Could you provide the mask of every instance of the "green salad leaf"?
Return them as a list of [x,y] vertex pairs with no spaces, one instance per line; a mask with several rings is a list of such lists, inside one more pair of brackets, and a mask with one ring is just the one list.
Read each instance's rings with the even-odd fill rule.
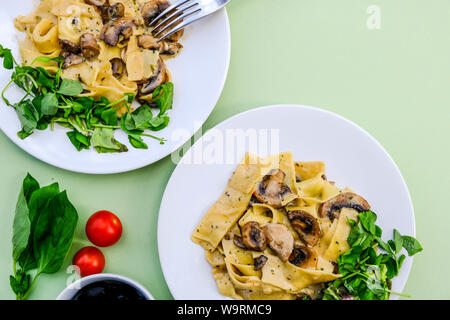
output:
[[94,132],[91,139],[91,145],[96,148],[99,153],[123,152],[128,151],[127,147],[114,139],[113,130],[108,128],[95,128]]
[[3,65],[5,69],[12,69],[14,66],[14,59],[10,49],[4,48],[4,47],[0,45],[0,58],[3,58]]
[[60,94],[68,96],[75,96],[80,94],[83,92],[83,88],[80,82],[78,81],[67,79],[63,79],[61,83],[61,85],[58,91],[56,91]]
[[[82,83],[76,80],[68,79],[61,79],[62,65],[65,60],[61,57],[52,58],[44,57],[38,57],[30,66],[18,65],[15,61],[10,50],[0,45],[0,58],[3,58],[3,64],[6,69],[13,69],[11,80],[2,92],[1,96],[7,105],[14,108],[20,121],[22,129],[17,133],[21,139],[25,139],[37,130],[44,130],[57,124],[70,129],[67,133],[68,139],[79,152],[93,147],[100,153],[123,152],[129,151],[126,146],[114,138],[114,131],[122,129],[127,133],[130,144],[135,148],[148,149],[148,145],[144,141],[144,137],[149,137],[158,141],[163,145],[166,140],[144,132],[148,130],[155,131],[161,130],[168,126],[170,119],[166,112],[172,109],[174,88],[172,83],[168,82],[155,89],[149,102],[132,111],[131,105],[136,97],[134,93],[124,93],[122,98],[113,102],[104,97],[97,99],[81,96],[84,91]],[[13,104],[6,98],[5,93],[9,86],[14,83],[25,92],[25,96],[18,102]],[[35,62],[59,67],[56,73],[49,73],[44,67],[32,67]],[[121,122],[117,112],[120,108],[128,110],[122,117],[126,123],[126,127]]]
[[[338,265],[339,271],[342,277],[328,284],[323,291],[323,300],[340,300],[344,299],[367,300],[385,300],[389,299],[390,294],[402,295],[402,294],[391,291],[391,280],[398,275],[399,271],[406,256],[400,253],[403,247],[407,252],[409,257],[423,250],[419,242],[413,237],[401,235],[399,231],[394,228],[393,239],[386,243],[381,239],[382,231],[380,227],[376,225],[377,215],[373,211],[368,211],[358,214],[358,221],[348,220],[351,229],[347,241],[350,245],[350,249],[338,258]],[[379,253],[380,248],[383,252]]]

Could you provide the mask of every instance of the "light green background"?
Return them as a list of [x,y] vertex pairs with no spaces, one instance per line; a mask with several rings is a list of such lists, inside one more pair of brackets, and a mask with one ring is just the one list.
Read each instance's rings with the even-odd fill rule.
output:
[[[450,188],[449,152],[450,89],[450,0],[234,0],[228,8],[232,33],[232,54],[230,70],[225,88],[219,102],[203,129],[208,129],[236,113],[263,105],[283,103],[295,103],[321,107],[345,116],[360,125],[381,142],[399,166],[410,189],[416,212],[417,235],[425,250],[416,257],[405,291],[417,299],[450,299],[448,239],[450,231],[450,215],[447,201]],[[81,217],[70,258],[78,248],[87,244],[83,229],[89,215],[98,209],[110,209],[123,218],[124,235],[119,244],[104,250],[107,260],[106,271],[131,277],[142,283],[159,299],[171,298],[159,264],[156,238],[158,210],[165,186],[174,168],[169,157],[148,167],[128,173],[105,176],[92,176],[73,173],[54,168],[29,156],[0,133],[0,216],[0,298],[14,298],[7,281],[11,268],[11,228],[16,200],[22,180],[28,170],[44,185],[56,180],[68,190],[70,198],[79,211]],[[67,275],[62,271],[55,275],[42,276],[30,298],[35,299],[54,299],[65,286]],[[369,30],[366,23],[368,5],[378,5],[381,11],[381,30]]]

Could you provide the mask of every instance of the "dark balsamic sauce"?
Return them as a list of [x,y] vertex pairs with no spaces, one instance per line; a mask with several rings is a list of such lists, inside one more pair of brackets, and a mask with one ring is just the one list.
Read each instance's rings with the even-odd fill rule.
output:
[[74,296],[71,300],[96,300],[119,301],[124,301],[147,300],[142,293],[132,286],[120,281],[112,280],[104,280],[102,281],[94,282],[80,289]]

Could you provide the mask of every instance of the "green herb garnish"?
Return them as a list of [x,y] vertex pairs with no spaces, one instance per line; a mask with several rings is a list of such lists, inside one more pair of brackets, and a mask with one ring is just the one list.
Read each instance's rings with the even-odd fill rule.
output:
[[[340,300],[348,298],[359,300],[388,300],[390,293],[405,296],[391,291],[391,279],[398,275],[399,271],[406,256],[400,253],[403,247],[407,252],[409,257],[423,250],[420,244],[415,238],[408,236],[402,236],[398,231],[394,229],[393,240],[390,240],[386,243],[381,239],[382,231],[380,227],[375,224],[377,217],[375,213],[371,211],[366,211],[358,215],[358,222],[352,220],[348,220],[351,230],[347,240],[350,246],[350,250],[343,254],[338,259],[338,267],[342,277],[328,284],[323,293],[323,300]],[[384,253],[377,254],[380,248]]]
[[10,285],[18,300],[25,300],[28,296],[40,275],[44,273],[49,274],[57,272],[61,267],[71,246],[78,219],[78,213],[67,197],[66,191],[60,192],[58,183],[41,188],[36,180],[29,173],[24,179],[21,191],[17,202],[14,221],[12,242],[13,248],[13,270],[14,274],[10,276]]
[[[134,148],[149,149],[142,137],[148,137],[158,140],[162,145],[167,140],[145,133],[145,130],[156,131],[164,129],[169,123],[170,119],[166,112],[172,108],[173,100],[173,84],[168,82],[156,88],[152,95],[152,107],[159,109],[159,113],[153,117],[152,108],[147,105],[143,105],[131,112],[131,105],[136,97],[134,93],[124,93],[124,97],[112,103],[104,97],[96,100],[90,97],[80,97],[84,89],[80,81],[61,78],[63,58],[59,57],[55,58],[39,57],[30,66],[18,65],[12,55],[10,49],[4,48],[0,45],[0,58],[3,58],[3,67],[10,70],[14,69],[10,81],[3,90],[1,95],[6,104],[14,108],[20,121],[22,129],[17,135],[24,140],[36,130],[46,130],[49,126],[53,129],[55,123],[71,129],[67,134],[68,138],[78,151],[94,147],[99,153],[122,152],[128,151],[127,147],[114,139],[114,131],[121,128],[128,134],[130,143]],[[18,102],[13,104],[6,98],[5,92],[13,82],[25,92],[25,96]],[[56,64],[59,68],[55,74],[51,74],[41,67],[32,67],[35,62]],[[116,110],[125,106],[128,111],[119,121]]]

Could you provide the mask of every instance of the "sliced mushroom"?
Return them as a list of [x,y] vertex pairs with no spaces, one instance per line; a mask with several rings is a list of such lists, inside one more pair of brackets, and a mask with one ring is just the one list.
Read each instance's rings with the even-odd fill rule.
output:
[[288,261],[289,257],[290,256],[294,246],[294,239],[292,234],[288,228],[285,225],[277,223],[271,223],[264,226],[264,232],[268,243],[271,249],[274,250],[282,261]]
[[266,237],[264,231],[260,227],[259,222],[250,221],[243,226],[242,231],[243,242],[248,249],[256,251],[263,251],[267,248],[266,241]]
[[86,3],[91,5],[98,6],[96,7],[105,6],[103,5],[107,4],[108,0],[85,0]]
[[177,55],[183,47],[180,43],[173,42],[169,42],[163,41],[160,46],[160,50],[161,54],[172,56]]
[[81,51],[83,55],[86,59],[90,59],[95,57],[99,55],[100,53],[100,48],[94,35],[90,33],[85,33],[81,36],[80,41],[80,45]]
[[260,255],[260,256],[254,259],[254,270],[257,271],[262,269],[268,260],[268,258],[264,255]]
[[141,10],[142,16],[144,20],[146,25],[150,24],[154,18],[156,18],[159,14],[170,6],[170,2],[166,0],[151,0],[147,2],[146,2],[142,8]]
[[299,267],[304,268],[309,268],[314,269],[317,267],[318,259],[317,255],[315,251],[305,246],[296,244],[289,258],[289,262]]
[[63,69],[66,69],[74,65],[76,65],[80,64],[84,62],[84,58],[82,56],[67,52],[64,52],[62,55],[63,59],[64,57],[64,62],[62,66]]
[[242,237],[237,235],[234,235],[233,238],[233,243],[238,247],[243,249],[247,249],[247,248],[244,243]]
[[366,200],[360,196],[350,192],[346,192],[340,194],[329,200],[323,203],[320,207],[318,213],[321,218],[328,217],[331,221],[338,217],[341,209],[344,208],[350,208],[355,210],[359,212],[370,210],[370,206]]
[[279,169],[274,169],[269,172],[262,180],[257,187],[254,193],[254,195],[258,201],[268,204],[275,208],[280,208],[282,205],[282,200],[285,195],[292,192],[284,183],[285,173]]
[[123,61],[119,58],[114,58],[110,61],[112,68],[112,72],[114,76],[118,76],[122,74],[124,70],[124,65]]
[[157,38],[156,40],[152,35],[146,34],[147,35],[142,35],[138,37],[138,44],[141,48],[151,50],[160,50],[161,48],[161,44],[157,42]]
[[152,92],[159,86],[165,83],[166,81],[166,67],[164,61],[160,58],[158,61],[158,70],[155,75],[148,80],[142,87],[140,91],[141,94],[148,94]]
[[72,42],[68,40],[60,40],[61,45],[64,52],[68,52],[74,54],[79,54],[80,52],[80,45]]
[[121,36],[125,39],[128,39],[131,35],[133,31],[133,27],[135,26],[135,20],[128,17],[124,17],[109,23],[105,25],[103,30],[101,34],[101,39],[107,44],[111,46],[116,46],[119,41]]
[[100,7],[100,11],[103,22],[104,23],[124,17],[125,11],[125,6],[121,3],[119,2],[111,6],[104,6]]
[[296,210],[288,213],[288,217],[294,230],[297,232],[300,237],[306,244],[310,246],[314,246],[318,243],[320,236],[320,226],[317,219],[313,216],[305,211],[300,210]]

